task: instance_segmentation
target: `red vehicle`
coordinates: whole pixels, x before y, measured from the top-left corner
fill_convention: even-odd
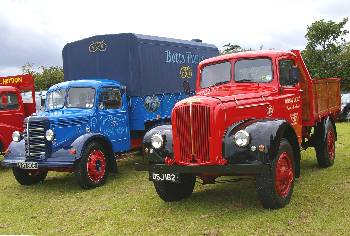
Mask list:
[[[16,75],[18,76],[4,77],[0,77],[0,152],[4,152],[12,140],[12,133],[15,131],[23,131],[23,122],[24,118],[34,113],[36,108],[35,105],[35,98],[34,81],[32,75]]]
[[[236,176],[247,175],[256,177],[256,187],[259,198],[264,208],[281,208],[290,202],[295,180],[300,174],[301,148],[314,147],[319,166],[325,168],[333,165],[335,157],[335,141],[337,137],[335,119],[340,110],[340,79],[335,78],[312,80],[299,51],[258,51],[219,56],[202,61],[198,67],[196,95],[177,103],[172,112],[172,124],[155,127],[146,134],[144,140],[144,162],[135,164],[137,170],[148,171],[158,194],[165,201],[176,201],[190,196],[194,188],[196,177],[201,178],[204,184],[215,183],[216,178],[222,176]]]

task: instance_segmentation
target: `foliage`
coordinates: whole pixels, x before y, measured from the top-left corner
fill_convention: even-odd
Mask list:
[[[105,186],[87,191],[82,189],[75,183],[74,174],[49,172],[47,179],[41,184],[28,187],[17,184],[12,175],[12,170],[0,170],[0,210],[0,234],[72,235],[348,235],[350,231],[349,217],[350,211],[350,159],[348,154],[350,150],[350,123],[341,123],[337,124],[338,138],[336,145],[336,158],[334,166],[327,169],[320,169],[317,164],[314,148],[302,152],[301,169],[301,177],[296,181],[291,202],[287,207],[277,210],[267,210],[262,208],[256,193],[254,179],[247,178],[240,182],[219,183],[214,185],[206,185],[196,184],[193,195],[188,199],[179,202],[165,203],[156,194],[152,182],[148,181],[148,173],[134,171],[134,163],[141,160],[141,156],[136,156],[136,161],[132,156],[118,162],[119,168],[119,174],[111,175]]]
[[[63,68],[59,66],[54,66],[46,67],[42,66],[37,70],[34,69],[34,65],[30,63],[26,63],[26,64],[22,66],[22,69],[23,73],[28,74],[32,74],[34,78],[35,84],[35,90],[37,91],[46,90],[53,85],[58,83],[63,82],[64,78]]]
[[[243,48],[239,45],[237,44],[233,44],[229,43],[223,46],[223,50],[219,53],[223,55],[224,54],[229,54],[241,52],[248,51],[252,49],[247,49]]]
[[[345,18],[338,23],[331,20],[329,21],[322,20],[316,21],[307,27],[307,32],[305,36],[307,40],[307,44],[305,49],[303,52],[303,57],[312,77],[316,78],[339,77],[343,78],[342,83],[343,89],[348,89],[350,85],[349,70],[350,56],[349,54],[349,46],[344,37],[350,32],[344,28],[349,18]]]

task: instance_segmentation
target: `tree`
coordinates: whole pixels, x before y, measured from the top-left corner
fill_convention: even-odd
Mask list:
[[[243,48],[239,45],[237,44],[233,44],[229,43],[223,46],[223,50],[219,53],[223,55],[224,54],[228,54],[241,52],[248,51],[253,50],[251,49],[247,49]]]
[[[27,63],[21,67],[24,74],[32,74],[34,78],[35,86],[35,90],[38,91],[42,90],[46,90],[53,85],[58,83],[63,82],[64,78],[63,68],[58,66],[54,66],[46,67],[42,66],[37,70],[34,69],[34,64],[28,63]]]
[[[307,32],[305,36],[307,40],[307,44],[303,54],[304,59],[309,69],[311,76],[314,78],[339,77],[343,75],[343,67],[346,63],[343,61],[347,56],[343,54],[347,51],[348,46],[344,38],[349,32],[344,28],[349,18],[345,18],[338,23],[331,20],[329,21],[322,20],[316,21],[307,27]],[[343,78],[342,84],[348,84],[347,79]]]

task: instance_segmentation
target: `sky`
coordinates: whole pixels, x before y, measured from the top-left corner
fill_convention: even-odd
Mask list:
[[[305,37],[307,26],[320,19],[339,21],[350,15],[350,0],[320,0],[316,1],[306,0],[242,0],[238,1],[230,0],[203,1],[185,0],[161,1],[109,0],[0,0],[0,76],[21,74],[21,66],[28,62],[34,64],[35,69],[41,66],[62,66],[62,60],[61,51],[65,44],[77,40],[99,34],[133,33],[189,40],[196,38],[215,45],[220,49],[227,43],[238,44],[245,48],[259,49],[262,45],[264,49],[304,49],[306,44]],[[345,27],[350,31],[350,21]]]

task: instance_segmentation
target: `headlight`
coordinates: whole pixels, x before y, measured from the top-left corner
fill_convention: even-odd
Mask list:
[[[161,135],[157,133],[158,134],[154,134],[151,139],[151,143],[154,148],[157,149],[161,148],[163,145],[164,141],[162,135]]]
[[[250,136],[248,132],[244,130],[239,130],[234,136],[234,140],[235,144],[239,147],[244,147],[248,145],[250,141]]]
[[[46,131],[45,136],[48,141],[52,141],[54,138],[54,134],[53,130],[50,129]]]
[[[12,135],[12,140],[16,142],[19,142],[21,139],[21,133],[18,131],[14,131]]]

